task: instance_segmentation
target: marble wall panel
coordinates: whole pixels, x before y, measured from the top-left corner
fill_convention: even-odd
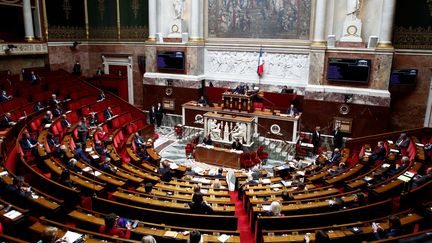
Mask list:
[[[413,53],[414,54],[396,54],[394,58],[393,69],[418,69],[417,81],[415,85],[410,87],[408,86],[391,86],[390,91],[392,95],[391,124],[392,129],[396,130],[423,127],[428,99],[431,82],[432,72],[432,55],[421,55]]]

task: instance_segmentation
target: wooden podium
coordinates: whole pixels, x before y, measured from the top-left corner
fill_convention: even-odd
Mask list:
[[[253,111],[253,95],[249,95],[235,94],[230,92],[226,92],[222,94],[223,105],[223,109],[234,110],[242,111],[250,113],[254,112]]]

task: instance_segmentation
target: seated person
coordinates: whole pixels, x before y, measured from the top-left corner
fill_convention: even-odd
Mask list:
[[[203,143],[203,144],[208,145],[213,145],[213,142],[209,133],[205,138],[204,136]]]
[[[281,214],[281,206],[279,202],[277,201],[273,201],[270,206],[270,211],[266,211],[262,214],[265,216],[283,216],[283,214]]]
[[[243,146],[239,139],[240,138],[236,138],[234,142],[232,144],[232,149],[237,150],[243,150]]]
[[[102,67],[98,67],[96,71],[96,76],[100,76],[105,74],[103,69],[100,68]]]
[[[78,171],[82,170],[76,166],[77,162],[78,162],[75,158],[71,158],[68,162],[66,166],[66,168],[70,171],[80,172]]]
[[[287,114],[292,117],[298,116],[299,112],[298,112],[297,108],[295,108],[293,104],[291,104],[286,113]]]
[[[15,122],[14,122],[12,118],[11,113],[7,112],[6,112],[2,119],[0,124],[1,126],[1,128],[9,128],[15,125],[17,123]]]
[[[34,112],[37,112],[44,109],[45,108],[39,100],[34,106],[33,109]]]
[[[222,185],[220,181],[218,180],[220,179],[215,179],[213,183],[212,182],[211,187],[214,189],[218,189],[222,188]]]
[[[333,163],[339,163],[339,162],[342,157],[342,155],[339,149],[337,148],[335,148],[329,160],[326,161],[324,165],[326,166]]]
[[[376,148],[373,152],[369,158],[370,162],[374,163],[375,162],[378,160],[384,160],[386,155],[386,150],[384,146],[384,142],[383,141],[379,141]]]
[[[149,182],[147,183],[146,183],[144,187],[146,195],[147,194],[151,194],[153,188],[153,184]]]
[[[201,96],[199,100],[197,102],[199,105],[206,106],[208,103],[207,99],[203,96]]]
[[[20,176],[17,176],[13,178],[13,180],[12,185],[7,185],[5,189],[6,189],[7,192],[14,194],[21,197],[29,197],[31,194],[31,188],[29,187],[24,187],[24,177]]]
[[[203,195],[201,192],[197,192],[196,194],[195,192],[192,198],[192,202],[189,203],[189,207],[190,207],[192,213],[201,214],[211,214],[213,213],[213,209],[203,200]]]
[[[63,165],[67,165],[69,161],[69,158],[67,154],[68,154],[68,150],[66,146],[64,145],[60,145],[58,152],[59,153],[54,153],[54,156],[60,160]]]
[[[151,158],[149,154],[148,154],[146,149],[142,147],[139,148],[138,147],[136,152],[139,157],[143,160],[147,161],[151,161]]]
[[[377,240],[385,239],[398,236],[403,234],[403,230],[402,227],[401,222],[398,216],[392,215],[388,217],[389,225],[389,229],[385,230],[379,226],[379,224],[372,223],[372,229]]]
[[[106,97],[105,96],[104,91],[101,90],[100,94],[98,95],[97,100],[99,102],[105,100]]]
[[[75,186],[71,180],[70,177],[70,171],[66,168],[64,169],[63,169],[61,174],[59,178],[59,183],[70,188],[75,188]]]
[[[106,107],[108,108],[104,110],[104,117],[107,121],[108,120],[112,119],[114,115],[112,111],[111,107]]]
[[[353,202],[349,203],[348,206],[348,207],[352,208],[364,206],[366,205],[366,199],[364,194],[362,193],[357,193],[353,195],[355,196],[354,197]]]
[[[66,114],[63,114],[62,117],[61,124],[62,128],[66,130],[71,127],[71,123],[68,120]]]
[[[432,167],[430,167],[426,169],[426,173],[422,176],[420,175],[415,176],[412,183],[414,188],[422,185],[432,179]]]
[[[96,113],[92,112],[90,114],[89,120],[88,122],[90,127],[94,127],[98,126],[98,122],[99,123],[96,116]]]
[[[101,141],[99,140],[97,140],[94,147],[97,153],[100,155],[105,157],[108,156],[107,149],[103,147],[103,145]]]
[[[201,234],[199,231],[193,231],[191,232],[190,233],[188,243],[200,243],[204,242]]]
[[[125,225],[125,229],[120,227],[121,222],[121,218],[114,214],[110,214],[105,217],[105,225],[101,226],[100,225],[99,231],[100,233],[109,235],[116,236],[127,239],[131,238],[130,237],[132,226],[131,222],[128,221]]]
[[[152,236],[150,235],[145,235],[147,236],[143,236],[142,240],[141,238],[141,243],[157,243],[156,239]]]
[[[162,167],[160,169],[161,180],[167,182],[171,181],[172,178],[174,174],[174,171],[171,170],[169,163],[167,160],[166,160],[161,163],[162,165]]]
[[[91,163],[91,161],[86,155],[83,149],[82,150],[82,145],[81,143],[77,143],[76,146],[74,153],[78,160],[82,159],[83,160],[88,163]]]
[[[48,103],[50,107],[51,106],[54,106],[60,103],[61,102],[57,99],[56,94],[52,94],[51,98]]]
[[[405,134],[407,133],[401,133],[399,137],[396,141],[395,143],[398,148],[406,148],[404,149],[408,148],[410,142],[410,138]]]
[[[106,158],[99,164],[100,169],[105,172],[109,173],[114,174],[117,172],[117,169],[114,165],[113,167],[110,161],[112,160],[108,157],[104,157]]]
[[[98,127],[97,130],[94,135],[94,139],[97,141],[99,141],[106,142],[108,138],[109,137],[107,133],[103,131],[101,127]]]
[[[41,238],[37,243],[55,243],[59,242],[59,243],[63,242],[61,238],[60,240],[58,234],[58,228],[50,226],[48,226],[42,231]]]
[[[41,122],[41,124],[44,128],[46,126],[44,125],[51,124],[53,121],[53,116],[51,111],[46,111],[46,113],[43,118]]]
[[[221,179],[227,178],[223,175],[223,168],[219,168],[218,171],[218,173],[213,177]]]
[[[31,151],[32,155],[36,155],[37,153],[37,147],[39,143],[36,139],[32,138],[28,132],[26,132],[22,135],[22,139],[19,142],[20,145],[22,150],[25,151]]]
[[[285,85],[284,85],[281,91],[281,93],[288,94],[288,93],[292,93],[294,91],[291,89],[287,89],[289,88]]]
[[[313,242],[320,243],[330,242],[330,238],[328,234],[325,231],[321,230],[316,230],[315,235],[315,241]],[[304,238],[304,242],[306,243],[310,243],[311,241],[310,233],[307,233]]]
[[[56,151],[60,149],[60,145],[57,141],[53,134],[52,133],[48,133],[47,136],[47,143],[49,147],[51,152],[55,154],[60,152],[61,151]]]
[[[344,162],[339,163],[339,166],[335,169],[330,169],[329,172],[329,176],[331,176],[339,174],[347,170],[346,165]]]
[[[246,90],[244,84],[241,84],[237,85],[235,89],[233,91],[234,94],[242,94],[242,95],[246,93]]]
[[[403,156],[400,161],[400,164],[395,164],[393,168],[388,171],[387,173],[389,176],[393,176],[401,172],[405,169],[406,169],[409,164],[410,164],[409,157],[407,156]]]
[[[63,114],[63,111],[58,104],[56,106],[55,104],[53,111],[52,109],[52,113],[54,117],[58,117],[61,116],[62,112]]]
[[[7,93],[4,89],[1,93],[0,98],[0,102],[4,102],[9,100],[13,98],[12,97],[11,95],[7,95]]]
[[[145,150],[146,146],[146,143],[142,137],[137,131],[134,135],[134,141],[133,141],[137,150],[140,148],[144,148]]]
[[[283,191],[281,195],[283,201],[289,201],[294,200],[294,198],[291,192],[290,194],[288,191]]]

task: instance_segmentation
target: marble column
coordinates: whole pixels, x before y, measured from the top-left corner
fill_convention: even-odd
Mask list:
[[[393,47],[391,42],[392,34],[394,19],[396,3],[396,0],[384,0],[383,5],[382,11],[381,24],[379,40],[378,47],[381,48],[391,48]]]
[[[157,25],[157,1],[155,0],[149,0],[149,7],[148,11],[149,17],[149,24],[148,22],[149,27],[149,31],[148,40],[151,41],[155,41],[156,39],[155,37]]]
[[[192,41],[198,41],[201,39],[200,36],[200,25],[201,23],[199,18],[200,16],[200,0],[191,0],[191,8],[190,19],[189,21],[190,25],[189,40]]]
[[[325,25],[326,5],[327,1],[325,0],[316,0],[315,18],[314,31],[314,38],[312,44],[312,45],[319,46],[325,46],[326,42],[325,33]]]
[[[32,16],[31,1],[29,0],[23,0],[23,8],[24,24],[25,34],[25,38],[27,41],[31,41],[34,40],[33,18]]]

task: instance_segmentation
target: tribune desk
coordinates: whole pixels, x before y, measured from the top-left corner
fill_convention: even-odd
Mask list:
[[[242,151],[234,150],[211,146],[206,146],[198,144],[195,149],[195,160],[200,162],[204,162],[210,164],[218,166],[225,167],[240,169],[240,158]]]
[[[268,138],[278,139],[282,139],[287,141],[296,142],[301,117],[301,113],[295,117],[291,117],[280,111],[275,110],[273,112],[269,109],[256,110],[248,113],[235,110],[224,109],[223,104],[214,103],[211,107],[209,106],[200,106],[195,100],[182,104],[182,124],[186,126],[204,129],[204,114],[211,112],[215,113],[241,117],[249,117],[254,120],[254,126],[253,132],[264,135]]]

